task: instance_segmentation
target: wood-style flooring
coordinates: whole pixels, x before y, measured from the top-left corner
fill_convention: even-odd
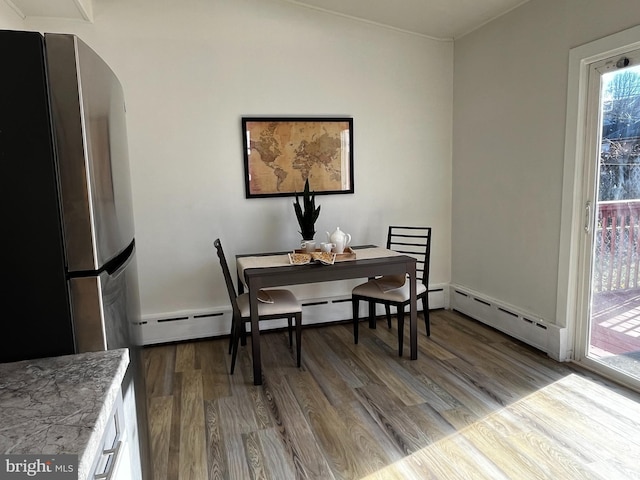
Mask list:
[[[640,479],[640,395],[618,387],[564,363],[557,363],[542,353],[453,311],[440,310],[431,312],[432,336],[427,339],[421,318],[418,360],[408,360],[409,339],[405,338],[405,358],[398,357],[396,324],[389,330],[382,319],[373,330],[361,323],[359,344],[354,346],[351,324],[336,324],[304,328],[302,344],[302,368],[295,368],[295,353],[289,350],[286,332],[262,333],[263,386],[253,386],[250,344],[240,348],[235,374],[229,376],[228,338],[146,347],[144,351],[155,480],[254,479],[492,479]]]

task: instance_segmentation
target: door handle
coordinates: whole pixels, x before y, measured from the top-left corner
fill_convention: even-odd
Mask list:
[[[592,206],[591,201],[587,201],[585,207],[585,220],[584,229],[585,233],[589,233],[591,228],[591,214]]]
[[[120,439],[114,448],[105,450],[104,450],[102,455],[111,456],[110,462],[107,463],[108,467],[106,471],[102,473],[94,475],[95,480],[112,480],[115,478],[113,476],[115,471],[121,450],[122,445],[122,441]]]

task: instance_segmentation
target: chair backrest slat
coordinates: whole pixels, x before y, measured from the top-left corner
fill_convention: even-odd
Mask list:
[[[395,226],[389,226],[387,241],[387,248],[396,252],[412,256],[417,259],[416,270],[416,278],[428,287],[430,263],[431,237],[431,227],[405,226]]]
[[[401,234],[397,233],[394,235],[396,238],[400,238],[417,239],[423,239],[427,237],[425,235],[413,234]],[[393,227],[392,227],[390,228],[395,228]]]

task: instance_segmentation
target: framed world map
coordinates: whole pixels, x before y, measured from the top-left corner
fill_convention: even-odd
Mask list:
[[[349,117],[340,118],[308,117],[242,117],[242,124],[246,198],[281,196],[292,196],[303,191],[306,179],[309,179],[310,190],[318,194],[354,193],[353,176],[353,119]]]

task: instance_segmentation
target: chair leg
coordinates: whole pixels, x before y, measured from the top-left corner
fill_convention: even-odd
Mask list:
[[[374,329],[376,328],[375,313],[376,308],[376,304],[373,300],[368,302],[369,308],[369,328]]]
[[[398,305],[397,310],[397,320],[398,328],[399,350],[399,356],[402,357],[403,353],[404,328],[404,307]]]
[[[391,308],[389,304],[385,304],[385,310],[387,319],[388,327],[389,328],[391,328],[392,324],[391,323]]]
[[[236,325],[235,319],[232,319],[231,331],[230,332],[229,346],[228,353],[231,354],[232,352],[233,345],[234,339],[236,337],[234,337]]]
[[[354,344],[358,344],[359,324],[359,299],[355,298],[352,298],[353,321],[353,326]]]
[[[246,346],[246,341],[247,333],[245,323],[242,321],[240,321],[241,327],[240,325],[241,331],[241,344],[242,346]]]
[[[422,298],[423,308],[423,313],[425,321],[426,333],[427,337],[430,337],[430,314],[428,298],[428,292],[426,296]]]
[[[297,367],[301,367],[301,351],[302,329],[302,325],[301,314],[299,311],[295,316],[296,340]]]
[[[293,345],[292,336],[292,318],[290,315],[287,319],[288,323],[288,329],[289,343],[290,349]]]
[[[238,350],[238,345],[240,340],[242,327],[240,324],[244,324],[243,320],[237,320],[233,322],[235,326],[234,330],[233,339],[232,359],[231,364],[230,373],[233,374],[234,372],[235,366]]]

